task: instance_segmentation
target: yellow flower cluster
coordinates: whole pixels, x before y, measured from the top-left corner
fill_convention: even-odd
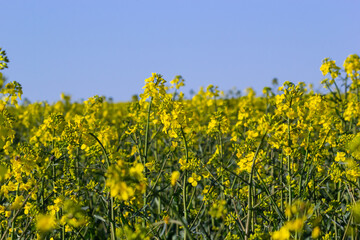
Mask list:
[[[139,163],[135,163],[134,166],[126,166],[122,160],[119,160],[116,165],[112,165],[108,170],[107,175],[107,180],[106,184],[110,189],[111,196],[115,197],[121,200],[126,201],[133,198],[137,193],[142,193],[145,191],[146,185],[143,174],[143,169],[144,169],[143,165]]]
[[[262,95],[257,95],[254,90],[248,88],[244,95],[235,91],[224,93],[212,84],[188,96],[181,91],[186,81],[179,75],[168,83],[160,74],[154,73],[146,80],[142,93],[126,103],[115,103],[103,96],[94,96],[83,102],[72,102],[70,96],[62,95],[61,100],[53,104],[42,102],[17,104],[23,92],[19,83],[7,83],[0,74],[0,238],[7,239],[128,239],[317,239],[359,238],[360,154],[360,59],[355,53],[346,59],[342,68],[329,58],[325,58],[320,69],[325,78],[322,83],[329,93],[322,95],[303,83],[286,82],[280,86],[273,80],[274,87],[265,87]],[[0,70],[7,67],[8,60],[4,51],[0,49]]]

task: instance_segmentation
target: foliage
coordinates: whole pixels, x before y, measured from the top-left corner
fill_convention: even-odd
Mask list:
[[[303,83],[295,84],[286,82],[276,90],[264,87],[263,96],[258,97],[251,88],[245,96],[226,96],[213,85],[203,88],[189,100],[180,90],[185,81],[179,75],[168,84],[162,76],[154,73],[147,79],[140,98],[128,103],[114,103],[96,95],[82,103],[71,103],[70,97],[64,95],[56,104],[39,103],[17,104],[22,93],[20,84],[13,82],[1,86],[0,115],[0,181],[0,239],[241,239],[330,239],[359,238],[360,220],[360,149],[359,121],[360,107],[360,61],[358,55],[350,55],[345,61],[343,70],[331,59],[324,59],[321,70],[326,78],[321,82],[330,92],[324,95],[317,94]],[[1,68],[7,67],[8,60],[4,51],[0,51]]]

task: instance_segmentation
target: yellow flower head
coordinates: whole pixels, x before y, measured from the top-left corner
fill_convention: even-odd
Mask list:
[[[56,220],[55,216],[51,215],[38,215],[36,225],[37,230],[41,232],[48,232],[53,230],[56,226]]]
[[[180,176],[180,172],[178,171],[174,171],[173,173],[172,171],[171,180],[171,185],[174,186],[175,186],[175,185],[177,181]]]
[[[201,176],[197,175],[196,173],[192,173],[192,175],[193,176],[189,177],[188,182],[192,184],[193,187],[196,187],[198,183],[198,181],[202,180],[201,179]]]

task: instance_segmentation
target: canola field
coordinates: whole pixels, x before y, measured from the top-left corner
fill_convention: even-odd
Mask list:
[[[286,82],[281,86],[266,87],[260,96],[250,89],[243,95],[225,94],[212,85],[200,90],[189,99],[184,98],[181,88],[185,81],[179,76],[168,82],[160,75],[153,73],[146,81],[141,94],[128,103],[115,103],[103,97],[95,96],[83,102],[72,102],[69,96],[62,95],[62,99],[51,105],[45,102],[17,104],[23,92],[18,82],[5,82],[2,74],[0,84],[0,239],[121,239],[127,240],[144,239],[227,239],[360,239],[360,121],[360,57],[355,54],[349,56],[339,67],[334,60],[326,58],[319,65],[324,77],[321,83],[327,90],[326,94],[315,93],[307,84]],[[0,49],[0,69],[8,68],[8,59],[4,50]]]

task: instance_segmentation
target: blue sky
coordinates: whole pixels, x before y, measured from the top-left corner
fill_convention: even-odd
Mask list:
[[[252,87],[260,94],[263,87],[271,85],[271,80],[275,77],[281,82],[287,81],[313,83],[317,88],[322,77],[319,69],[323,58],[332,57],[340,66],[349,54],[360,53],[360,1],[351,0],[337,1],[323,0],[283,1],[277,0],[255,1],[225,0],[221,1],[205,0],[129,0],[125,1],[115,0],[98,1],[84,0],[69,1],[25,0],[1,1],[1,28],[0,47],[6,50],[10,61],[9,68],[3,72],[10,81],[16,80],[22,84],[25,97],[33,102],[45,100],[51,102],[59,100],[61,92],[70,94],[75,101],[86,99],[96,94],[111,97],[116,101],[129,101],[132,95],[141,93],[144,80],[154,72],[161,73],[169,82],[176,75],[182,75],[186,85],[184,91],[187,96],[191,88],[196,91],[202,86],[213,84],[225,91],[235,87],[243,92],[248,87]]]

